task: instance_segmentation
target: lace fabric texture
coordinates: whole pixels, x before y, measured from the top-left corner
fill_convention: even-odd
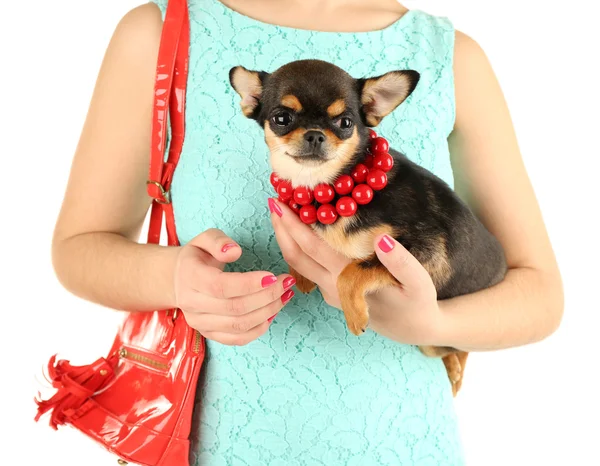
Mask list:
[[[459,466],[464,462],[451,391],[442,361],[424,357],[416,347],[396,343],[369,330],[359,338],[348,332],[342,312],[327,305],[317,290],[309,295],[299,294],[279,313],[264,336],[240,348],[207,341],[207,354],[198,390],[192,437],[192,464],[215,466],[356,466],[380,465]],[[233,65],[270,72],[290,61],[315,57],[335,64],[357,78],[375,76],[397,69],[416,69],[422,76],[414,93],[375,129],[396,149],[453,185],[447,141],[454,123],[454,86],[452,72],[454,30],[450,20],[413,10],[382,31],[359,33],[316,32],[270,25],[237,13],[215,0],[193,0],[189,2],[191,36],[186,118],[186,135],[180,162],[173,178],[172,195],[178,235],[182,245],[207,228],[220,228],[243,247],[243,256],[226,270],[237,271],[265,270],[278,274],[288,271],[273,233],[267,201],[273,194],[269,181],[270,170],[263,129],[242,114],[237,93],[230,87],[228,74]],[[155,0],[164,16],[167,0]]]

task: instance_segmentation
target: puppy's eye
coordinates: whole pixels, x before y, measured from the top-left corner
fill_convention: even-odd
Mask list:
[[[285,111],[278,113],[272,117],[272,119],[273,123],[279,126],[288,126],[293,120],[293,116],[288,112]]]
[[[342,117],[335,122],[335,125],[342,129],[347,129],[352,128],[353,124],[352,120],[346,117]]]

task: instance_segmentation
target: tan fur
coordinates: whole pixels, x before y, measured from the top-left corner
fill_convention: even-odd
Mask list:
[[[282,105],[291,109],[295,111],[296,112],[300,112],[303,108],[299,100],[296,96],[289,94],[283,97],[281,101]]]
[[[346,105],[344,100],[343,99],[339,99],[335,101],[327,108],[327,112],[330,118],[333,118],[343,113],[346,109]]]
[[[368,229],[362,229],[351,234],[346,233],[348,229],[352,224],[354,217],[340,217],[335,223],[322,230],[317,230],[318,234],[334,249],[350,259],[366,259],[374,254],[374,240],[377,235],[384,234],[395,236],[393,228],[390,225],[384,224]]]
[[[338,138],[335,134],[335,133],[328,129],[324,129],[322,130],[328,140],[326,141],[334,147],[336,151],[341,145],[345,143],[345,140],[342,140]]]
[[[456,396],[462,386],[464,378],[464,372],[467,358],[469,354],[468,352],[459,351],[443,357],[443,361],[447,371],[449,379],[452,385],[452,390],[453,396]]]
[[[390,72],[378,78],[369,79],[364,83],[361,99],[367,119],[367,123],[372,126],[377,126],[381,120],[391,112],[408,97],[410,90],[410,82],[408,78],[400,72]],[[387,97],[393,95],[393,99]]]
[[[382,119],[382,117],[378,117],[370,114],[367,114],[366,117],[367,124],[373,127],[377,126],[381,121]]]
[[[434,250],[427,261],[423,261],[422,264],[431,277],[433,282],[437,289],[439,289],[446,284],[450,278],[452,270],[448,260],[447,244],[445,237],[440,235],[433,244]]]
[[[232,78],[232,84],[241,97],[240,105],[243,113],[247,118],[253,113],[258,104],[258,102],[263,90],[261,81],[257,73],[252,71],[249,71],[242,67],[237,67],[233,73]]]
[[[265,140],[272,154],[276,153],[295,152],[299,146],[303,143],[303,137],[306,132],[305,128],[298,128],[283,136],[279,136],[275,135],[269,126],[267,121],[265,121]]]
[[[289,266],[289,271],[290,275],[296,279],[296,288],[303,293],[310,293],[316,288],[316,284],[311,281],[300,274],[295,270]]]
[[[456,396],[462,385],[462,384],[466,362],[469,352],[460,351],[450,347],[419,346],[420,351],[425,355],[429,357],[441,357],[446,368],[447,374],[452,386],[453,395]]]
[[[286,145],[295,150],[303,144],[303,140],[306,130],[302,128],[298,128],[280,137],[276,137],[278,143],[282,143]]]
[[[452,348],[448,347],[436,346],[420,346],[419,348],[421,352],[425,355],[429,357],[443,357],[456,351]]]
[[[349,330],[355,335],[359,335],[363,333],[367,327],[369,319],[369,309],[366,299],[366,295],[392,285],[398,285],[396,280],[384,267],[368,268],[363,268],[359,266],[359,261],[354,261],[344,268],[338,278],[337,283],[338,292],[343,310]]]

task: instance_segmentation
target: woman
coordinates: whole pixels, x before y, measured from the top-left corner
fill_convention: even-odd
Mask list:
[[[118,25],[106,54],[77,151],[54,238],[53,255],[56,274],[66,288],[78,296],[114,309],[147,310],[180,307],[189,323],[207,338],[207,353],[197,400],[194,454],[200,464],[301,465],[463,464],[463,455],[446,372],[440,360],[423,356],[414,345],[452,346],[465,351],[486,351],[533,343],[553,333],[561,322],[563,301],[561,279],[535,197],[524,168],[507,108],[491,67],[479,46],[445,19],[403,7],[394,0],[278,2],[274,0],[189,0],[191,33],[190,64],[186,112],[186,138],[171,190],[181,248],[136,244],[149,204],[146,188],[156,58],[166,1],[161,0],[130,11]],[[237,65],[268,71],[300,58],[320,58],[334,63],[356,77],[380,74],[391,69],[418,69],[422,81],[401,111],[387,117],[378,129],[393,145],[452,185],[503,245],[510,269],[502,283],[484,291],[438,302],[429,275],[400,244],[378,237],[374,246],[381,261],[404,286],[386,289],[372,297],[369,330],[359,338],[348,334],[334,283],[345,260],[330,250],[283,206],[272,202],[269,216],[268,158],[261,132],[238,111],[240,105],[228,83],[228,70]],[[294,296],[286,262],[319,286],[319,292]]]

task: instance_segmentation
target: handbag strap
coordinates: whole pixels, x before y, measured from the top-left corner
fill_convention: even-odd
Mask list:
[[[173,208],[170,191],[172,178],[181,153],[185,134],[185,104],[189,55],[189,16],[187,0],[170,0],[168,4],[163,24],[157,62],[152,123],[151,150],[149,173],[147,184],[148,195],[153,198],[148,234],[148,243],[159,244],[162,225],[163,214],[165,215],[168,245],[179,245],[176,232]],[[164,161],[169,123],[171,127],[171,138],[167,162]]]

